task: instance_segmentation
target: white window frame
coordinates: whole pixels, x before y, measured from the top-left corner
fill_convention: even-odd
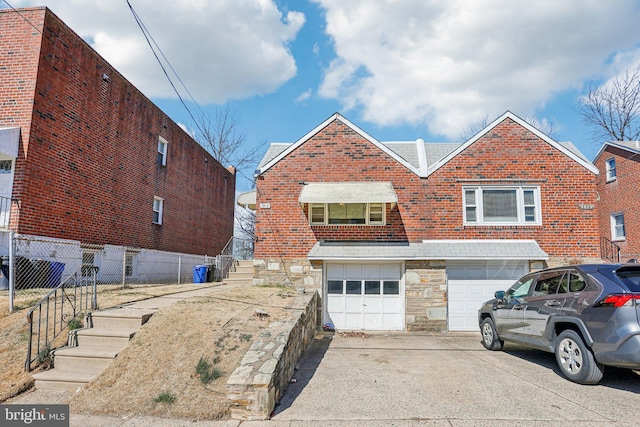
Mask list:
[[[542,225],[540,189],[539,186],[465,186],[462,188],[463,220],[464,225],[473,226],[514,225],[537,226]],[[516,221],[484,221],[483,191],[486,190],[516,190],[517,216]],[[525,205],[525,199],[524,195],[526,191],[533,191],[534,205]],[[525,216],[527,207],[534,207],[534,221],[526,221]],[[475,203],[467,205],[466,196],[466,191],[473,191],[475,198]],[[469,211],[475,212],[475,220],[471,221],[467,219]]]
[[[366,203],[365,222],[364,224],[329,224],[329,207],[330,203],[310,203],[308,215],[310,225],[320,225],[343,226],[382,226],[386,225],[386,203],[379,202],[377,203]],[[381,206],[382,212],[382,220],[374,221],[371,218],[373,205],[376,209]],[[322,221],[314,221],[313,211],[323,209],[323,217]]]
[[[164,199],[160,197],[156,196],[154,196],[153,205],[153,223],[158,225],[162,225],[163,217],[163,209]]]
[[[162,166],[166,166],[167,161],[168,145],[168,141],[161,136],[159,136],[158,141],[158,163],[162,165]]]
[[[610,215],[611,231],[612,241],[622,241],[626,240],[626,233],[624,219],[624,215],[621,211]],[[618,219],[621,219],[621,223],[618,223]]]
[[[617,180],[617,171],[616,160],[615,158],[611,158],[606,160],[605,164],[606,170],[606,182],[611,182]]]

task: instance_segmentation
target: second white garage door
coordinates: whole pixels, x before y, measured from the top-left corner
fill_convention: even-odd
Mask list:
[[[332,323],[337,330],[404,330],[404,288],[401,278],[402,264],[342,264],[335,263],[326,265],[325,294],[326,307],[324,323]]]
[[[528,272],[528,261],[513,261],[490,260],[486,261],[451,261],[447,262],[448,289],[447,293],[448,309],[448,331],[479,331],[478,310],[484,302],[493,298],[496,290],[505,290],[509,287],[518,279]]]

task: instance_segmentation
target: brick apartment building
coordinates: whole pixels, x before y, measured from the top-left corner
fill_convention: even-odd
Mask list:
[[[235,188],[235,171],[222,166],[195,141],[46,7],[15,10],[0,10],[0,196],[12,199],[10,229],[19,233],[75,240],[88,244],[108,244],[193,254],[217,255],[233,234]]]
[[[600,261],[595,179],[599,171],[570,143],[558,143],[508,111],[465,143],[430,143],[422,141],[380,142],[337,113],[292,144],[272,144],[258,167],[255,194],[252,204],[256,206],[255,282],[292,283],[296,286],[319,290],[323,298],[323,321],[344,330],[478,330],[477,308],[498,289],[505,289],[529,270],[574,262]]]
[[[640,141],[617,141],[604,143],[593,161],[600,173],[597,179],[597,189],[600,200],[599,205],[599,226],[603,258],[613,261],[625,262],[631,259],[640,260],[640,216],[638,212],[640,204]]]

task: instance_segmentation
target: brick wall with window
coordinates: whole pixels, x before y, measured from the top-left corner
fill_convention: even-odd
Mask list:
[[[597,190],[600,198],[599,207],[599,233],[603,238],[613,242],[620,247],[621,261],[626,261],[630,259],[640,259],[640,216],[637,211],[640,204],[640,154],[638,154],[640,147],[628,150],[623,148],[605,145],[603,150],[593,162],[601,173],[597,178]],[[615,163],[616,175],[614,180],[607,174],[613,159]]]
[[[21,143],[16,165],[13,194],[21,202],[19,215],[11,227],[22,233],[79,240],[86,243],[123,245],[180,252],[217,254],[232,235],[235,191],[235,174],[222,166],[50,11],[44,8],[32,8],[21,11],[22,15],[6,9],[0,12],[0,60],[3,101],[0,105],[0,125],[21,127]],[[162,225],[154,224],[154,196],[163,198]],[[165,166],[158,162],[161,148],[166,148]],[[158,146],[162,139],[168,142],[165,147]],[[37,32],[25,18],[43,32]]]
[[[599,244],[597,230],[596,191],[594,174],[510,119],[506,119],[489,132],[428,177],[426,184],[425,216],[430,218],[425,231],[428,239],[534,239],[549,256],[599,257]],[[485,203],[511,200],[512,206],[502,205],[501,209],[484,206],[484,213],[478,204],[483,196],[484,190]],[[475,221],[464,220],[465,208],[468,215],[475,214]],[[471,192],[476,197],[473,205],[463,197],[471,198]],[[483,213],[489,215],[489,219],[480,220]]]
[[[285,256],[303,258],[318,240],[416,241],[421,235],[421,206],[426,200],[421,179],[366,139],[338,120],[335,120],[259,177],[257,187],[256,233],[259,239],[255,246],[255,258],[264,258]],[[385,225],[346,225],[342,224],[310,225],[308,203],[302,206],[297,202],[304,182],[342,182],[391,182],[399,200],[409,202],[396,205],[385,204]],[[259,208],[266,203],[270,208]]]

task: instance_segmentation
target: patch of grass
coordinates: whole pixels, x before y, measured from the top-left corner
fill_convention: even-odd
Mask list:
[[[74,318],[69,322],[68,327],[69,330],[73,330],[78,329],[83,327],[83,322],[79,319],[78,318]]]
[[[41,366],[45,369],[50,369],[53,365],[53,355],[49,346],[47,346],[39,352],[37,356],[37,361],[39,366]]]
[[[202,383],[207,384],[216,379],[220,378],[224,374],[221,370],[216,367],[211,365],[207,359],[203,357],[201,357],[196,367],[196,372],[200,377]],[[214,364],[221,359],[217,356],[214,360]]]
[[[175,402],[175,395],[169,392],[163,392],[158,395],[158,396],[154,398],[154,402],[157,403],[164,403],[171,404]]]

